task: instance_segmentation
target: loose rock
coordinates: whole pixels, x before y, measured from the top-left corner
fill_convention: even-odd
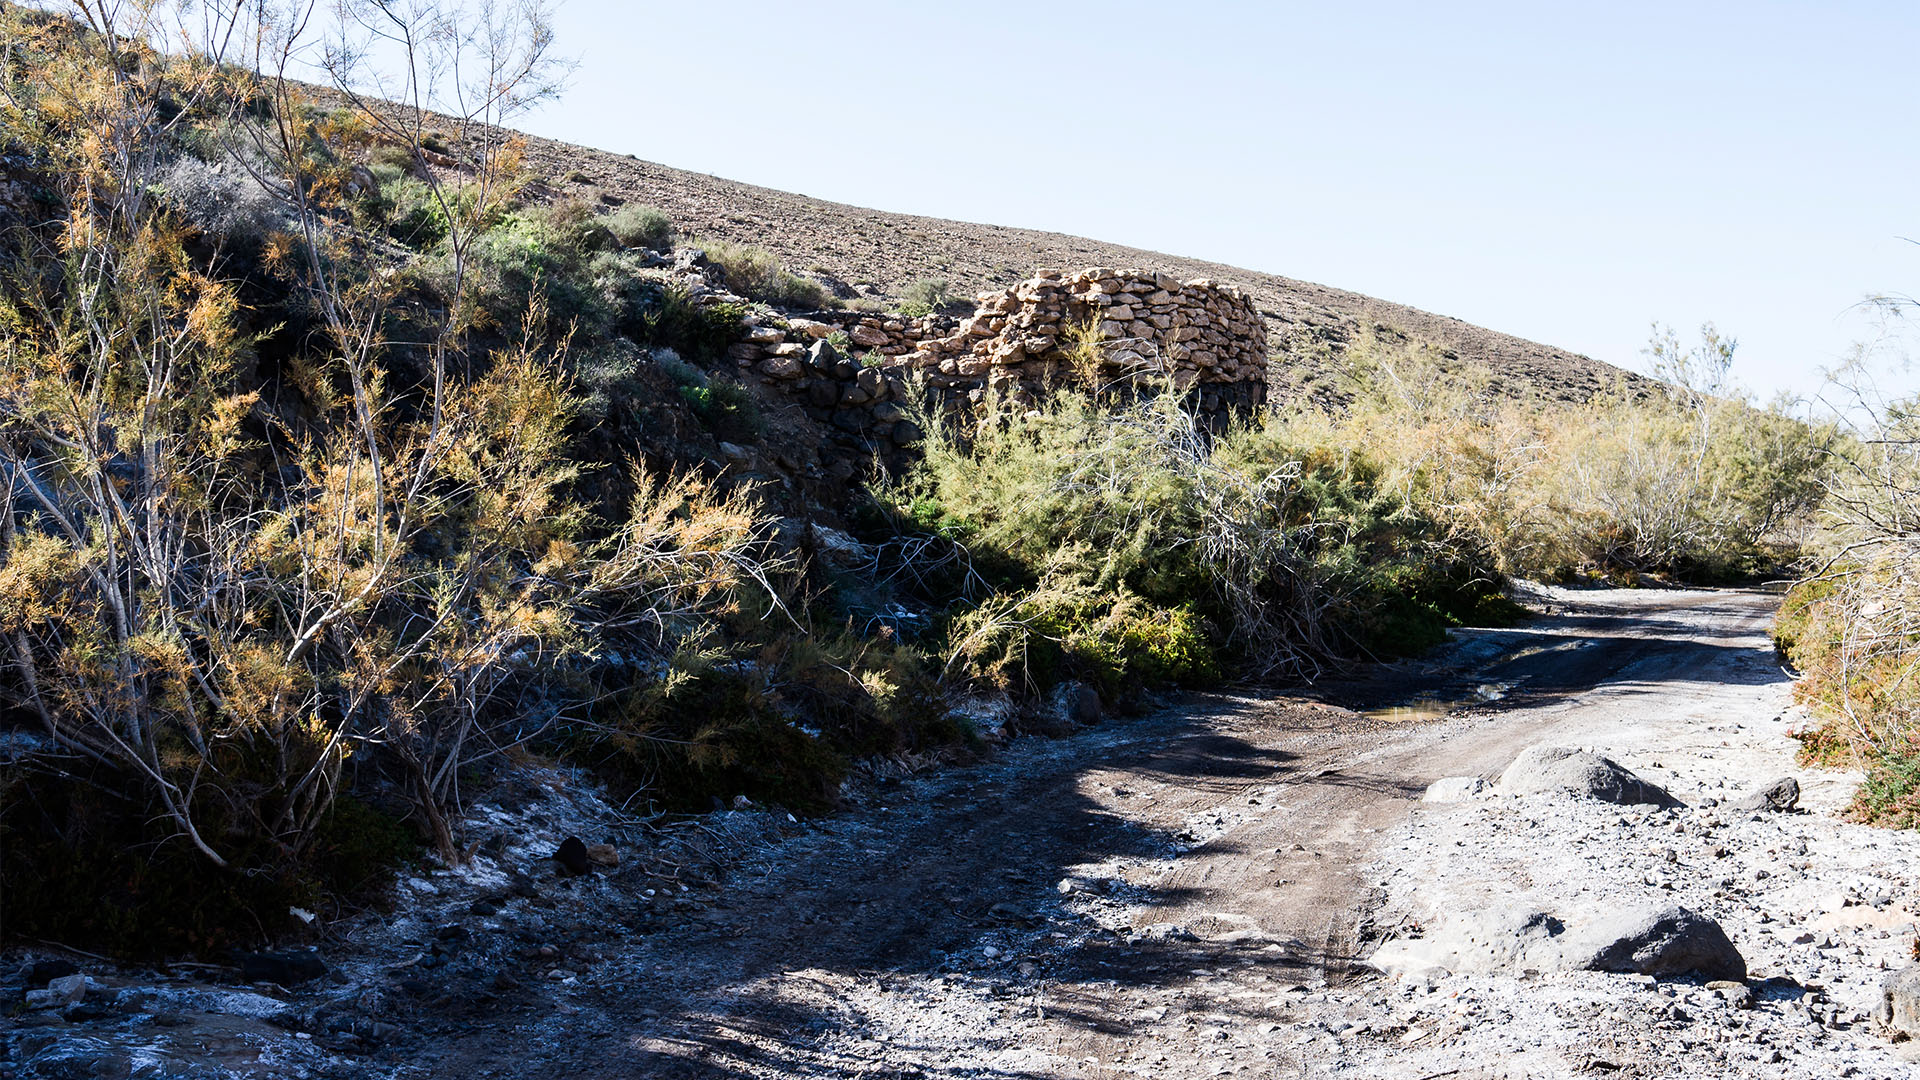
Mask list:
[[[1469,801],[1483,795],[1491,787],[1482,777],[1448,777],[1436,781],[1427,788],[1422,798],[1423,803],[1445,803]]]
[[[1502,792],[1511,795],[1553,791],[1567,792],[1620,804],[1675,805],[1675,800],[1663,789],[1646,781],[1609,759],[1592,753],[1564,747],[1536,746],[1522,752],[1502,776],[1499,785]]]
[[[578,876],[588,873],[591,864],[586,845],[577,837],[570,836],[563,841],[552,857],[565,875]]]
[[[1801,793],[1798,781],[1791,777],[1783,777],[1760,789],[1755,791],[1731,804],[1733,809],[1746,812],[1775,811],[1790,811],[1797,806]]]
[[[293,986],[326,976],[330,970],[318,953],[304,950],[288,950],[241,955],[239,961],[243,980],[250,982],[268,982],[283,986]]]

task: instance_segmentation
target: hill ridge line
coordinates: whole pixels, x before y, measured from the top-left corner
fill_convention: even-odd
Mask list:
[[[775,253],[790,269],[823,278],[842,289],[863,284],[882,297],[897,300],[910,282],[943,277],[960,296],[1007,287],[1043,267],[1071,270],[1093,266],[1161,268],[1186,278],[1205,277],[1236,283],[1253,295],[1265,320],[1275,353],[1274,382],[1281,394],[1324,389],[1348,343],[1367,331],[1382,330],[1439,347],[1491,372],[1496,389],[1581,401],[1619,382],[1636,383],[1645,377],[1586,356],[1447,316],[1332,286],[1209,260],[1031,228],[954,220],[901,211],[869,208],[689,170],[523,132],[514,133],[525,140],[528,165],[555,197],[650,205],[670,215],[683,237],[755,244]]]

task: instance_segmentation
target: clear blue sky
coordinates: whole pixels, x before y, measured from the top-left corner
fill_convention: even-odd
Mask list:
[[[1920,3],[1435,4],[1431,3],[952,4],[816,2],[637,3],[565,0],[557,46],[580,64],[565,97],[520,121],[527,130],[667,164],[860,206],[1065,232],[1240,265],[1348,288],[1637,367],[1653,319],[1691,332],[1707,319],[1741,340],[1737,376],[1756,391],[1807,391],[1867,328],[1852,306],[1870,292],[1920,292],[1917,206]]]

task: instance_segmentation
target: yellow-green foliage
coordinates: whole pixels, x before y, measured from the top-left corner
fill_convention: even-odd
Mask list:
[[[1092,683],[1109,700],[1120,699],[1144,687],[1204,684],[1222,675],[1209,627],[1191,606],[1168,608],[1151,605],[1123,587],[1104,590],[1057,575],[1042,581],[1033,590],[997,597],[956,617],[949,628],[950,652],[945,673],[950,679],[980,682],[999,689],[1031,694],[1069,676]]]
[[[1709,580],[1748,577],[1791,561],[1819,503],[1833,431],[1739,399],[1678,387],[1637,390],[1623,383],[1581,403],[1529,400],[1494,392],[1484,372],[1466,370],[1418,343],[1386,344],[1370,337],[1352,348],[1354,403],[1326,432],[1332,444],[1367,448],[1385,462],[1396,483],[1459,534],[1491,552],[1505,572],[1551,578],[1579,572],[1619,575],[1652,572]]]
[[[1800,733],[1803,758],[1822,764],[1864,767],[1869,778],[1856,795],[1851,812],[1861,820],[1901,827],[1920,825],[1920,584],[1920,458],[1913,449],[1920,430],[1907,401],[1885,410],[1871,440],[1847,441],[1838,448],[1815,570],[1790,591],[1775,626],[1775,641],[1799,672],[1795,696],[1818,716],[1817,724]]]
[[[832,294],[820,282],[789,272],[774,254],[760,247],[717,240],[697,240],[692,245],[705,251],[708,260],[718,268],[728,289],[750,299],[786,308],[804,310],[820,310],[836,305]]]
[[[387,332],[406,283],[379,246],[349,227],[351,161],[380,119],[309,109],[295,87],[147,46],[149,26],[106,25],[93,34],[5,7],[0,129],[56,183],[61,212],[0,279],[6,362],[0,374],[0,465],[9,497],[0,524],[0,611],[7,672],[0,698],[15,715],[34,716],[71,762],[104,771],[149,815],[218,865],[302,856],[346,781],[347,758],[406,792],[446,860],[458,857],[444,813],[464,767],[537,735],[563,710],[590,704],[591,691],[569,675],[606,647],[665,655],[710,633],[759,569],[748,553],[764,524],[752,505],[689,478],[662,481],[636,472],[626,519],[596,523],[580,499],[568,432],[580,406],[539,295],[528,299],[519,334],[484,352],[469,335],[481,322],[476,257],[497,240],[528,264],[563,230],[559,217],[499,218],[515,150],[489,141],[468,171],[423,182],[440,215],[445,305],[425,316],[404,359],[391,353]],[[289,231],[262,239],[257,264],[302,301],[307,324],[269,403],[259,391],[252,314],[152,183],[175,129],[198,122],[247,132],[282,194]]]
[[[759,647],[731,652],[684,650],[654,678],[638,682],[603,709],[590,738],[591,752],[651,800],[671,806],[705,809],[710,800],[744,795],[807,811],[832,807],[849,758],[919,751],[957,741],[963,734],[946,715],[940,688],[922,654],[885,636],[864,639],[843,632],[805,632],[795,625],[769,633],[765,623],[744,627],[747,637],[761,637]]]
[[[1498,577],[1483,559],[1441,551],[1437,526],[1364,452],[1326,444],[1326,424],[1274,418],[1215,437],[1205,433],[1171,390],[1123,405],[1062,392],[1030,410],[997,401],[962,431],[927,421],[936,432],[903,500],[921,521],[966,543],[986,570],[1003,581],[1003,597],[956,621],[951,630],[953,662],[997,682],[1044,682],[1061,659],[1080,659],[1078,676],[1110,681],[1180,681],[1202,677],[1215,666],[1197,629],[1202,616],[1251,674],[1308,676],[1333,657],[1413,651],[1435,642],[1449,620],[1504,614]],[[1132,671],[1113,670],[1099,659],[1132,651],[1121,640],[1158,642],[1145,652],[1169,658],[1178,673],[1148,673],[1137,657],[1119,657]]]
[[[1831,432],[1736,400],[1680,387],[1636,393],[1623,386],[1583,404],[1516,399],[1434,349],[1368,338],[1351,349],[1350,405],[1333,417],[1313,410],[1270,415],[1213,437],[1200,432],[1173,393],[1128,401],[1061,393],[1030,407],[997,400],[960,426],[933,424],[924,463],[903,500],[924,523],[962,540],[1004,585],[1001,597],[956,620],[950,629],[953,666],[1000,683],[1043,683],[1063,665],[1100,677],[1102,648],[1071,649],[1108,611],[1184,611],[1206,617],[1219,639],[1257,673],[1302,675],[1334,655],[1410,653],[1434,642],[1448,623],[1505,621],[1516,611],[1501,595],[1502,576],[1664,573],[1701,580],[1749,576],[1791,560],[1821,489]],[[1732,345],[1710,334],[1701,356],[1725,359]]]

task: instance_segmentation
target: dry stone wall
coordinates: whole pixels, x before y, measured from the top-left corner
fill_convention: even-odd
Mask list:
[[[1205,279],[1182,282],[1163,272],[1093,268],[1070,274],[1047,270],[1009,289],[980,295],[978,311],[951,336],[926,341],[904,361],[925,370],[933,385],[962,386],[973,380],[1019,384],[1029,390],[1094,377],[1104,384],[1147,376],[1170,380],[1177,389],[1266,383],[1267,352],[1265,327],[1251,298],[1237,289]],[[1088,359],[1097,360],[1097,370],[1089,370]]]
[[[833,312],[755,322],[727,354],[739,367],[798,403],[831,430],[840,449],[881,454],[916,443],[923,435],[901,409],[909,387],[918,382],[937,394],[945,411],[961,411],[995,391],[1029,401],[1053,386],[1082,384],[1092,377],[1104,388],[1131,385],[1152,390],[1170,381],[1218,426],[1231,410],[1257,408],[1266,400],[1267,337],[1252,298],[1235,287],[1204,279],[1182,281],[1152,270],[1092,268],[1076,272],[1044,271],[1008,289],[980,294],[974,315],[964,319],[935,314],[917,318],[854,312]]]

